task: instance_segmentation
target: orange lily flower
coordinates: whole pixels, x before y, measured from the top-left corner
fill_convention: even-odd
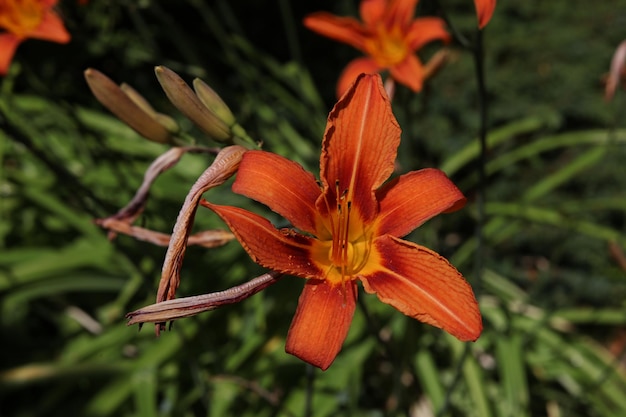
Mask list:
[[[333,362],[345,339],[354,313],[357,295],[357,281],[361,281],[365,290],[409,316],[447,331],[462,341],[476,341],[482,330],[481,316],[471,287],[447,260],[431,250],[400,238],[437,214],[457,210],[465,204],[464,196],[442,171],[435,169],[413,171],[383,185],[392,172],[400,140],[400,129],[391,111],[391,104],[383,88],[380,76],[362,74],[330,112],[322,147],[320,182],[298,164],[270,152],[250,151],[244,153],[232,190],[262,203],[289,220],[294,228],[278,230],[265,218],[240,208],[201,202],[222,218],[254,261],[267,268],[307,279],[286,342],[286,351],[324,370]]]
[[[478,22],[478,26],[481,30],[485,27],[490,20],[494,12],[496,4],[496,0],[474,0],[475,6],[477,12]]]
[[[441,19],[433,17],[413,18],[418,0],[362,0],[360,4],[360,13],[363,24],[352,17],[340,17],[324,12],[314,13],[304,18],[304,26],[322,35],[350,45],[364,52],[368,57],[358,58],[349,63],[338,80],[337,92],[338,98],[342,95],[360,73],[376,73],[387,69],[394,80],[417,92],[421,90],[424,77],[424,69],[415,52],[427,43],[438,39],[447,42],[451,39],[445,28],[445,22]]]
[[[0,36],[0,75],[6,74],[18,45],[27,38],[40,39],[60,43],[68,43],[71,37],[64,26],[60,17],[53,11],[53,7],[57,4],[57,0],[3,0],[0,4],[0,28],[5,30]]]

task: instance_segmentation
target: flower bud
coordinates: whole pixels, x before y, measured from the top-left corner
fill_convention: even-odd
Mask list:
[[[165,114],[157,112],[144,97],[128,84],[123,83],[119,86],[125,94],[138,106],[153,119],[165,127],[169,131],[174,134],[177,134],[180,130],[180,128],[175,120],[171,117]]]
[[[180,128],[178,124],[173,118],[168,115],[161,113],[157,112],[154,116],[154,119],[162,125],[169,131],[175,134],[179,132]]]
[[[136,92],[130,94],[135,97],[129,96],[126,92],[105,75],[97,70],[90,68],[84,71],[85,78],[92,92],[98,101],[121,120],[138,133],[149,140],[160,143],[171,142],[173,133],[153,117],[156,113],[145,99]]]
[[[236,120],[230,109],[217,93],[208,85],[198,78],[195,78],[193,82],[194,91],[202,103],[221,120],[229,126],[235,125]]]
[[[156,116],[156,112],[154,109],[146,99],[139,93],[133,88],[129,85],[125,83],[121,83],[120,88],[132,101],[146,113],[152,117]]]
[[[213,112],[206,107],[181,77],[171,70],[163,66],[156,66],[155,71],[158,80],[170,101],[188,118],[195,124],[206,134],[217,141],[223,142],[232,141],[232,135],[230,131],[230,127]]]

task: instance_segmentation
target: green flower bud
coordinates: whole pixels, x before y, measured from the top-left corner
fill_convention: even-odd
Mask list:
[[[217,93],[208,85],[198,78],[193,80],[193,86],[196,94],[202,103],[221,120],[229,126],[233,126],[236,121],[235,117],[229,108]]]
[[[188,118],[195,124],[206,134],[217,141],[224,142],[228,142],[232,141],[232,136],[229,126],[203,104],[191,88],[187,85],[183,79],[174,72],[166,67],[162,66],[156,66],[155,71],[158,80],[170,101]]]

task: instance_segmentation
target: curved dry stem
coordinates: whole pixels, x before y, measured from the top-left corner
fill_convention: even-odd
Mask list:
[[[173,299],[153,304],[127,314],[128,325],[139,324],[150,322],[157,324],[157,334],[165,322],[195,315],[207,311],[213,310],[224,305],[236,303],[248,298],[253,295],[273,284],[283,277],[283,273],[272,271],[255,278],[243,284],[222,291],[195,296]]]
[[[141,227],[132,225],[125,221],[110,217],[108,218],[99,220],[99,225],[104,228],[108,229],[112,233],[119,233],[127,235],[139,240],[148,242],[158,246],[168,246],[172,235],[151,230]],[[189,236],[187,246],[196,245],[208,248],[213,248],[222,246],[235,238],[233,234],[225,230],[218,229],[199,232]]]
[[[148,198],[150,188],[158,176],[172,167],[177,164],[181,157],[186,153],[208,153],[217,154],[220,149],[195,146],[189,146],[185,147],[175,147],[170,149],[155,159],[146,171],[141,185],[129,203],[115,214],[105,218],[95,220],[96,224],[108,229],[107,225],[111,219],[125,222],[130,224],[143,212]],[[108,238],[113,238],[116,233],[110,232]]]
[[[624,39],[616,49],[612,58],[609,75],[606,81],[605,90],[605,101],[611,101],[620,82],[626,80],[626,41]]]
[[[247,150],[241,146],[233,145],[221,150],[209,168],[206,169],[189,191],[174,226],[162,269],[162,273],[156,299],[157,303],[173,299],[180,280],[180,272],[187,245],[189,235],[199,201],[203,193],[212,188],[222,184],[236,172],[243,155]],[[164,323],[157,323],[157,335],[160,329],[164,327]]]

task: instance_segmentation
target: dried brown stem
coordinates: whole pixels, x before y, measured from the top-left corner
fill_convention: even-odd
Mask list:
[[[626,256],[620,245],[613,241],[609,242],[609,251],[612,256],[616,262],[623,271],[626,271]]]
[[[620,83],[626,81],[626,41],[624,39],[616,49],[612,58],[609,75],[606,81],[605,90],[605,100],[610,101],[613,97],[617,88]]]
[[[118,220],[112,217],[99,220],[99,225],[107,229],[111,232],[124,234],[132,237],[138,240],[145,241],[160,246],[168,246],[171,238],[169,234],[158,232],[137,226],[133,226],[126,221]],[[218,229],[199,232],[189,236],[187,244],[201,246],[207,248],[215,248],[223,245],[234,239],[234,235],[228,231]]]
[[[170,242],[163,265],[156,301],[158,303],[175,298],[175,293],[180,281],[180,271],[187,246],[187,242],[198,204],[204,192],[223,183],[235,173],[244,154],[247,150],[241,146],[233,145],[221,150],[209,168],[204,171],[190,190],[180,211],[172,233]],[[157,323],[157,335],[160,329],[164,327],[164,323]]]
[[[186,147],[176,147],[172,148],[154,160],[145,173],[143,181],[141,185],[129,203],[115,214],[106,218],[96,220],[95,222],[103,227],[106,222],[110,219],[124,221],[130,224],[141,214],[146,204],[150,188],[158,176],[169,169],[176,164],[185,153],[210,153],[217,154],[220,149],[195,146],[190,146]]]
[[[140,324],[151,322],[157,324],[157,335],[162,324],[168,321],[196,315],[203,312],[213,310],[224,305],[236,303],[248,298],[253,295],[273,284],[283,277],[282,273],[272,271],[253,279],[243,284],[222,291],[195,296],[180,298],[156,303],[127,314],[126,316],[129,320],[127,325]]]

